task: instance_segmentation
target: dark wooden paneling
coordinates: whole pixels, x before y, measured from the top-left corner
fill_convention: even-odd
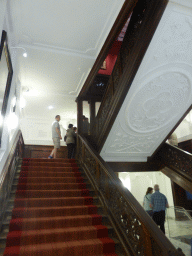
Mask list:
[[[192,154],[192,140],[189,140],[181,142],[178,144],[178,147]]]
[[[180,186],[174,182],[172,180],[171,184],[172,184],[173,197],[174,201],[174,205],[177,206],[182,207],[188,210],[192,210],[192,204],[191,200],[188,200],[187,198],[186,191]]]
[[[153,171],[160,171],[164,166],[162,163],[153,161],[155,162],[150,161],[152,162],[107,162],[108,165],[112,168],[114,172],[136,172]]]
[[[165,167],[165,168],[161,170],[161,171],[173,181],[184,189],[190,193],[192,193],[192,185],[191,181],[186,178],[180,174],[173,170],[167,167]]]
[[[39,145],[25,145],[24,150],[24,157],[29,158],[48,158],[53,148],[53,146]],[[63,146],[58,150],[57,154],[57,158],[67,158],[67,146]]]

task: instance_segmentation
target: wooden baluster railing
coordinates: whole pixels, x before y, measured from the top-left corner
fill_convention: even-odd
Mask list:
[[[108,85],[98,113],[94,123],[94,128],[91,123],[93,133],[92,134],[95,139],[94,143],[100,152],[120,109],[121,106],[127,94],[132,82],[141,62],[150,42],[167,4],[168,0],[139,0],[136,6],[133,11],[122,45],[121,49],[112,73],[109,79]]]
[[[155,224],[151,218],[128,190],[123,185],[116,175],[92,147],[88,143],[85,138],[78,136],[78,143],[77,154],[79,163],[82,169],[86,172],[99,196],[109,215],[116,227],[116,230],[120,230],[117,234],[124,247],[134,256],[140,255],[159,256],[166,256],[175,255],[173,256],[185,255],[176,250],[175,248]],[[85,157],[83,157],[84,153],[83,147],[85,150]],[[97,174],[99,169],[99,175]]]
[[[169,145],[170,144],[165,143],[156,154],[155,157],[159,159],[166,167],[161,170],[161,171],[169,177],[170,177],[172,181],[173,181],[191,193],[192,193],[192,154],[189,153],[177,147]]]
[[[16,137],[12,147],[10,151],[4,166],[0,175],[0,228],[1,230],[2,223],[4,218],[7,205],[7,201],[9,197],[11,191],[12,183],[15,175],[17,164],[18,166],[18,160],[23,157],[23,153],[24,143],[21,131],[19,131]]]

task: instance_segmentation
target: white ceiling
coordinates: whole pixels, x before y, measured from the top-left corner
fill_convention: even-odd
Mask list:
[[[83,85],[97,57],[125,0],[38,0],[33,1],[27,0],[11,0],[7,2],[8,25],[12,41],[11,55],[16,51],[18,59],[14,71],[17,70],[17,79],[21,85],[23,97],[26,99],[26,106],[23,112],[23,118],[29,117],[44,118],[51,116],[52,120],[56,114],[61,114],[61,119],[72,118],[76,118],[76,106],[75,99]],[[25,49],[29,57],[25,58],[22,55]],[[84,114],[88,117],[88,106],[86,106]],[[54,107],[52,110],[47,110],[50,105]]]
[[[192,2],[185,0],[179,2],[179,0],[171,0],[168,4],[140,66],[129,91],[125,99],[101,152],[101,155],[105,161],[114,162],[147,161],[147,158],[151,156],[192,104],[192,11]]]
[[[21,93],[26,101],[26,106],[22,111],[22,130],[25,142],[30,144],[51,144],[51,124],[56,114],[61,114],[61,124],[65,128],[69,122],[75,123],[77,114],[75,100],[87,77],[98,55],[125,0],[38,0],[33,1],[27,0],[8,0],[7,5],[7,21],[10,50],[12,57],[16,52],[17,58],[13,67],[16,79],[21,87]],[[164,16],[146,54],[128,95],[116,120],[101,153],[104,159],[108,161],[145,161],[150,156],[171,130],[191,102],[192,66],[191,45],[192,11],[191,0],[170,0]],[[171,96],[173,85],[170,78],[178,80],[177,88],[179,92],[188,88],[188,94],[183,100],[182,106],[178,109],[176,104],[180,102],[177,92],[175,98]],[[134,116],[130,114],[130,109],[134,110],[136,115],[143,117],[141,130]],[[158,90],[151,93],[148,87],[156,84],[162,94],[159,98]],[[88,104],[84,103],[84,114],[89,117]],[[27,59],[22,56],[25,50],[29,53]],[[169,80],[166,86],[160,80]],[[47,109],[51,105],[53,109]],[[153,127],[155,119],[156,127]],[[143,103],[138,106],[137,102]],[[166,119],[171,116],[170,120]]]

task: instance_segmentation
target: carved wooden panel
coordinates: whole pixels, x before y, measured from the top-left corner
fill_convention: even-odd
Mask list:
[[[97,192],[104,200],[103,202],[105,206],[111,213],[121,231],[121,235],[126,240],[128,248],[129,248],[133,255],[142,255],[140,256],[151,255],[158,256],[179,255],[168,240],[154,223],[141,206],[127,189],[124,188],[121,182],[114,173],[89,145],[88,146],[84,140],[78,136],[78,145],[77,154],[80,166],[87,172],[93,183]],[[151,242],[151,247],[146,243]],[[174,254],[169,254],[171,252]]]
[[[33,145],[25,145],[24,150],[24,157],[29,158],[48,158],[53,148],[53,146],[49,146]],[[57,153],[57,157],[60,158],[67,158],[67,148],[66,146],[62,146],[58,151]]]

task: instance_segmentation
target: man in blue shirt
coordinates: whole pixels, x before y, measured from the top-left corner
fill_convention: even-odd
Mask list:
[[[152,217],[155,222],[160,228],[163,232],[165,235],[165,229],[164,225],[165,219],[165,209],[169,207],[167,199],[165,195],[159,192],[159,185],[156,184],[154,187],[155,193],[152,194],[151,198],[151,202],[150,207],[152,207],[153,211],[153,217]]]

